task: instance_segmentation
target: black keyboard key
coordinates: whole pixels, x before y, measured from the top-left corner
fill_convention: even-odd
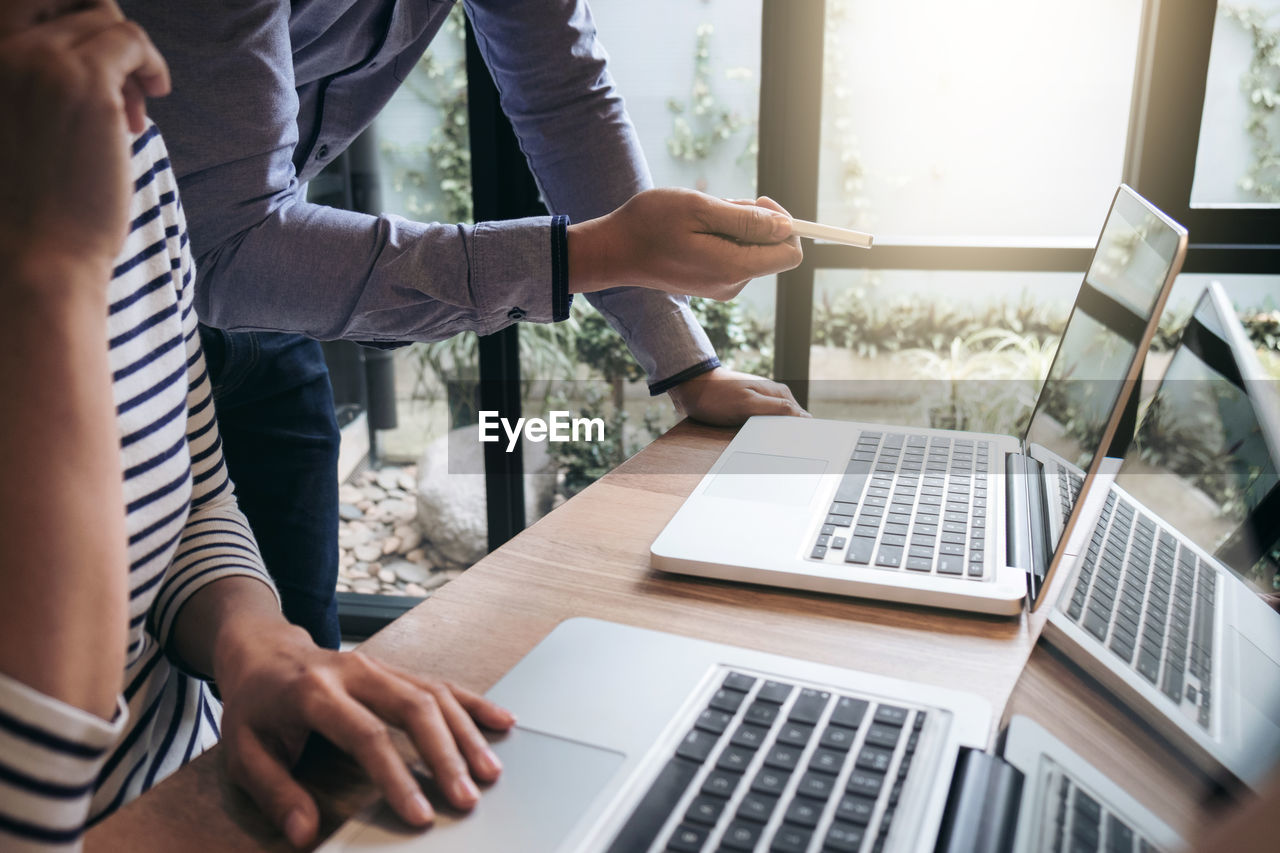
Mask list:
[[[832,724],[854,729],[860,727],[869,705],[866,700],[843,696],[838,698],[830,719]]]
[[[700,763],[708,757],[718,738],[710,733],[694,728],[686,736],[675,751],[678,756]]]
[[[862,536],[853,536],[850,540],[849,547],[845,555],[845,561],[851,563],[870,564],[875,545],[874,539]]]
[[[744,716],[744,721],[768,727],[772,725],[779,713],[779,706],[757,698],[748,708]]]
[[[853,516],[828,514],[824,522],[824,526],[829,525],[835,528],[847,528],[851,526],[853,521]]]
[[[821,746],[838,751],[848,751],[857,736],[855,730],[836,725],[829,725],[824,732],[820,741]]]
[[[732,717],[730,713],[712,708],[707,708],[700,715],[695,724],[695,728],[717,735],[723,733],[727,727]]]
[[[725,678],[722,684],[722,687],[745,692],[750,690],[754,685],[757,679],[752,676],[737,672],[730,672]]]
[[[808,768],[833,775],[838,774],[843,765],[846,752],[842,751],[820,748],[814,752]]]
[[[937,565],[937,569],[940,574],[958,576],[964,574],[964,561],[963,556],[951,555],[942,554],[938,558]]]
[[[707,826],[714,826],[718,820],[724,808],[726,800],[722,798],[703,794],[699,794],[692,802],[684,818],[686,823],[695,823]]]
[[[727,827],[721,841],[722,848],[741,851],[750,851],[754,849],[760,837],[763,828],[760,824],[750,821],[734,820]]]
[[[779,829],[772,841],[769,849],[771,853],[805,853],[809,845],[812,835],[811,830],[797,826],[791,826],[784,824]]]
[[[756,775],[751,784],[751,790],[761,794],[776,796],[780,795],[786,784],[789,777],[788,773],[764,766]]]
[[[700,790],[704,794],[727,798],[731,796],[741,778],[741,773],[719,769],[715,769],[707,775]]]
[[[860,848],[865,837],[865,827],[840,822],[836,822],[830,828],[824,841],[823,851],[833,851],[833,853],[856,853]]]
[[[813,724],[817,722],[830,699],[830,693],[808,689],[803,689],[793,705],[788,715],[789,720]]]
[[[763,824],[767,822],[775,810],[778,801],[778,797],[752,791],[748,791],[741,801],[736,817],[741,820],[752,820]]]
[[[713,696],[709,703],[711,708],[727,712],[731,714],[736,713],[746,695],[744,691],[722,687]]]
[[[871,473],[872,463],[866,460],[853,459],[849,462],[834,497],[836,501],[856,503],[859,499]]]
[[[1101,641],[1105,638],[1108,627],[1108,619],[1106,615],[1101,614],[1096,610],[1090,609],[1085,616],[1084,625],[1084,629]]]
[[[693,824],[682,824],[676,828],[668,842],[666,850],[675,853],[699,853],[709,833],[709,829]]]
[[[879,795],[884,783],[884,775],[873,771],[855,769],[850,775],[846,783],[846,790],[854,794],[858,794],[873,798]]]
[[[740,725],[731,738],[729,743],[753,749],[757,749],[763,742],[768,732],[767,728],[745,723]]]
[[[835,788],[835,778],[828,774],[808,769],[801,778],[797,790],[797,794],[812,797],[823,800],[827,799]]]
[[[907,709],[896,706],[885,704],[879,705],[873,718],[874,722],[886,725],[895,726],[900,726],[904,725],[909,713]]]
[[[801,796],[796,796],[785,811],[784,820],[788,823],[809,828],[816,827],[825,804],[824,801]]]
[[[860,769],[874,771],[880,773],[886,772],[892,760],[892,752],[878,747],[870,746],[864,746],[859,753],[856,766]]]
[[[644,853],[652,844],[657,834],[699,770],[699,764],[679,758],[673,758],[659,773],[650,787],[610,846],[607,853]]]
[[[737,773],[743,773],[755,755],[754,750],[731,744],[722,751],[716,760],[716,767],[725,770]]]
[[[901,728],[897,726],[875,723],[869,728],[865,743],[890,749],[895,748],[901,733]]]
[[[1157,683],[1158,673],[1158,657],[1150,652],[1145,647],[1139,652],[1137,666],[1138,672],[1146,679],[1153,684]]]
[[[869,823],[875,808],[875,800],[865,796],[850,793],[843,796],[836,810],[836,818],[851,823],[865,826]]]
[[[764,765],[777,769],[789,771],[795,768],[799,760],[803,747],[791,746],[784,744],[775,744],[766,755]]]
[[[799,747],[804,747],[808,742],[814,731],[814,726],[802,723],[787,721],[780,729],[776,739],[778,743]]]
[[[900,567],[903,556],[903,550],[902,546],[882,545],[879,550],[876,560],[876,565],[895,568]]]
[[[908,570],[926,572],[931,572],[933,567],[933,563],[932,559],[922,557],[910,556],[905,560],[905,565]]]
[[[825,559],[828,549],[825,545],[815,545],[810,554],[810,559],[820,560]]]

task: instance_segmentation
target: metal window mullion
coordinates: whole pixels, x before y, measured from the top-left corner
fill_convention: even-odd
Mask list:
[[[1257,252],[1259,246],[1280,245],[1280,208],[1258,209],[1191,207],[1191,202],[1213,35],[1219,4],[1214,0],[1148,0],[1144,6],[1128,141],[1123,179],[1189,230],[1190,241],[1185,268],[1219,272],[1242,270],[1280,273],[1280,252]],[[1231,246],[1253,254],[1248,259],[1233,259]],[[1231,269],[1206,267],[1211,263],[1226,263]]]
[[[757,191],[778,201],[798,218],[816,219],[817,210],[825,11],[825,0],[762,0],[761,79]],[[778,275],[775,308],[775,377],[789,385],[801,405],[807,405],[814,276],[814,264],[807,259],[799,268]]]

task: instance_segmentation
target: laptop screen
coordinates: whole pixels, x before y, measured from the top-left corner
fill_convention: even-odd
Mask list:
[[[1234,311],[1223,317],[1222,307],[1230,307],[1220,290],[1220,305],[1215,305],[1212,288],[1201,297],[1152,399],[1147,404],[1132,446],[1117,476],[1117,484],[1174,529],[1179,531],[1262,591],[1273,592],[1276,566],[1270,555],[1279,535],[1274,506],[1280,495],[1275,449],[1280,437],[1268,411],[1274,411],[1275,383],[1263,376]]]
[[[1163,288],[1179,258],[1184,232],[1127,189],[1121,186],[1105,223],[1100,239],[1024,437],[1025,452],[1042,461],[1050,458],[1081,478],[1100,454],[1124,387],[1153,316],[1161,306]],[[1060,523],[1049,530],[1048,552],[1056,552],[1063,529]]]

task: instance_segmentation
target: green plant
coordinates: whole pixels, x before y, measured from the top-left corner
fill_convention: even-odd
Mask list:
[[[812,339],[814,344],[845,348],[865,357],[911,349],[943,350],[957,339],[968,339],[977,344],[993,346],[996,339],[977,335],[989,329],[1000,329],[1031,336],[1040,341],[1057,337],[1067,320],[1058,310],[1033,301],[1025,294],[1018,302],[990,305],[981,310],[945,300],[916,298],[882,299],[872,295],[878,279],[868,274],[867,285],[839,291],[834,295],[826,291],[814,306]]]
[[[687,102],[668,97],[667,107],[672,116],[672,127],[667,139],[668,153],[676,160],[691,163],[698,163],[706,160],[721,146],[747,128],[754,126],[754,119],[746,119],[736,111],[722,106],[714,90],[710,44],[714,29],[710,23],[701,23],[695,31],[694,74],[690,95]],[[738,163],[754,172],[757,143],[755,134],[751,133],[744,149],[737,159]],[[752,75],[748,69],[736,68],[725,71],[728,80],[744,80]],[[706,190],[705,179],[700,179],[698,189]]]
[[[1276,111],[1280,103],[1280,30],[1269,22],[1274,13],[1251,7],[1222,4],[1219,10],[1226,20],[1234,21],[1246,30],[1252,41],[1252,51],[1248,68],[1241,75],[1240,86],[1248,101],[1249,114],[1245,124],[1245,131],[1252,140],[1253,160],[1237,183],[1241,189],[1266,202],[1280,201],[1280,140],[1277,136]]]
[[[417,218],[431,218],[451,222],[470,222],[473,218],[465,59],[460,59],[445,64],[434,50],[428,49],[402,87],[437,112],[438,120],[425,144],[406,145],[384,142],[380,147],[391,168],[392,184],[397,192],[408,192],[405,203],[407,213]],[[460,47],[464,43],[465,21],[462,4],[458,4],[449,12],[441,35]],[[437,212],[433,198],[441,199],[444,208]]]
[[[722,302],[701,298],[691,298],[691,306],[694,314],[703,328],[722,363],[728,368],[754,374],[768,376],[772,374],[773,362],[773,331],[771,323],[759,317],[739,301]]]
[[[1057,349],[1058,338],[1017,333],[1003,328],[989,328],[952,340],[945,353],[923,348],[905,350],[900,360],[926,383],[924,396],[929,410],[930,426],[935,428],[1019,434],[1025,429],[1037,396]]]

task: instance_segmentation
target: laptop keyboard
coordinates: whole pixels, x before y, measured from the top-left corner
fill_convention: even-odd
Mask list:
[[[1213,655],[1215,571],[1153,520],[1111,491],[1099,519],[1065,613],[1182,708],[1208,730],[1213,706],[1211,692]]]
[[[883,849],[926,718],[925,711],[730,671],[607,850],[611,853],[641,853],[652,850],[679,853],[767,851],[771,853],[845,853]]]
[[[832,504],[809,554],[810,559],[979,580],[985,575],[991,442],[893,432],[863,431],[859,437]]]
[[[1048,850],[1054,853],[1158,853],[1158,848],[1132,828],[1127,822],[1110,810],[1099,800],[1089,794],[1063,772],[1056,784],[1051,785],[1045,804],[1045,823],[1049,831]]]
[[[1064,525],[1070,516],[1084,484],[1084,477],[1061,465],[1055,465],[1057,471],[1058,493],[1061,511],[1061,518]]]

